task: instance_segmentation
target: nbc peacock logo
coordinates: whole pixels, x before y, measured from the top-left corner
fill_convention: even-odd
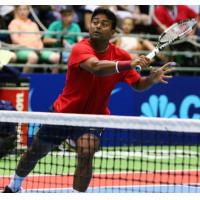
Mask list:
[[[142,116],[151,117],[158,117],[173,118],[177,118],[177,115],[175,114],[176,110],[176,107],[174,103],[170,102],[169,101],[167,96],[165,95],[155,96],[157,95],[151,95],[149,98],[148,102],[144,102],[141,106],[141,108]]]

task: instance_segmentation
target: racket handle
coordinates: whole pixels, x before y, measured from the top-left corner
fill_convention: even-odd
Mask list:
[[[146,56],[147,58],[151,59],[160,51],[158,50],[160,49],[156,48]],[[135,69],[137,72],[141,72],[142,69],[141,66],[137,65],[135,68]]]
[[[157,48],[156,48],[146,56],[147,58],[152,59],[154,57],[155,57],[156,54],[159,53],[159,49]]]
[[[135,68],[135,70],[139,73],[140,73],[142,69],[140,65],[137,65]]]

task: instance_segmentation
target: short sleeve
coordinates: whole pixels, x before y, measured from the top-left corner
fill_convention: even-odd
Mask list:
[[[9,25],[8,27],[9,31],[18,31],[17,21],[16,20],[12,20]]]
[[[56,30],[56,26],[57,22],[54,22],[50,24],[47,31],[44,35],[44,38],[54,38],[55,36],[56,35],[51,33],[51,32],[55,32]]]
[[[72,49],[70,57],[68,63],[69,67],[71,65],[75,65],[79,66],[80,63],[83,62],[88,59],[94,57],[96,57],[95,54],[90,46],[83,44],[81,44],[79,43],[75,45]]]

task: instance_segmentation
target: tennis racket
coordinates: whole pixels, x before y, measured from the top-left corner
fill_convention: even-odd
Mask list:
[[[171,45],[172,44],[176,41],[181,39],[187,36],[195,27],[197,23],[196,19],[192,18],[191,19],[187,19],[179,22],[172,25],[167,29],[159,36],[157,44],[154,50],[151,52],[145,57],[148,57],[150,59],[154,58],[156,54],[157,54],[167,46]],[[140,65],[136,66],[136,71],[140,72],[142,69]]]

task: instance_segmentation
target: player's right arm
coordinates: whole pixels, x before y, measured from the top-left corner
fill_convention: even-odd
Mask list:
[[[132,69],[135,69],[136,66],[139,65],[143,68],[145,68],[150,64],[150,60],[147,57],[143,56],[139,56],[139,57],[133,60],[125,61],[117,61],[119,62],[104,60],[99,60],[98,58],[94,57],[92,57],[80,63],[80,67],[85,70],[95,74],[99,76],[104,76],[113,74]]]
[[[123,51],[122,50],[118,51],[119,58],[118,57],[114,57],[119,59],[119,60],[120,61],[103,60],[99,60],[96,55],[96,53],[87,40],[80,41],[82,42],[76,44],[72,49],[70,57],[68,62],[68,66],[78,67],[89,72],[99,76],[104,76],[111,75],[117,73],[119,73],[130,70],[135,69],[136,66],[139,65],[143,68],[147,68],[150,63],[150,59],[142,55],[133,60],[132,60],[127,52]]]

